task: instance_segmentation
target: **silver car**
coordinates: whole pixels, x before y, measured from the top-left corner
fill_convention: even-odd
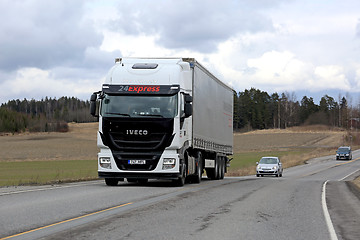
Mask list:
[[[282,165],[279,158],[277,157],[262,157],[259,162],[255,163],[257,164],[256,171],[256,175],[257,177],[267,175],[274,175],[277,177],[282,177],[283,170]]]

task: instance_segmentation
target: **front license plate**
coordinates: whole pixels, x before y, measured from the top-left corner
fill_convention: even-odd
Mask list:
[[[146,164],[146,160],[128,160],[128,164]]]

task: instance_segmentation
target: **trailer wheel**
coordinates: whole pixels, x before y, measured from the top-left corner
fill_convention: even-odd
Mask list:
[[[218,178],[216,179],[222,179],[222,173],[223,175],[222,171],[223,167],[222,161],[222,157],[219,157],[218,159],[219,165],[218,163],[219,168],[218,173]]]
[[[225,173],[225,163],[226,165],[225,160],[225,158],[221,157],[220,160],[220,168],[219,175],[219,179],[224,179]]]
[[[221,159],[223,158],[216,156],[215,165],[215,175],[214,179],[217,180],[221,179],[222,164],[220,163],[222,162]]]
[[[206,169],[207,177],[213,180],[215,180],[219,179],[219,161],[218,157],[215,157],[215,166],[214,168],[210,168]]]
[[[114,178],[105,178],[105,182],[107,186],[117,186],[118,184],[118,179]]]

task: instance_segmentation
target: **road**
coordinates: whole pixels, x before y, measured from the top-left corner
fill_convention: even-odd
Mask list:
[[[355,151],[353,161],[335,161],[333,156],[315,159],[304,165],[286,169],[282,178],[249,176],[243,177],[227,177],[223,180],[211,181],[204,178],[201,184],[188,184],[183,187],[172,187],[170,182],[150,181],[146,187],[121,181],[117,187],[108,187],[101,181],[82,182],[48,186],[16,187],[0,188],[0,238],[5,239],[266,239],[360,239],[360,196],[348,182],[360,174],[360,151]]]

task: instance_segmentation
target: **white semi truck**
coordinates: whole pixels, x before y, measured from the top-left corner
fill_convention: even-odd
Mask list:
[[[187,181],[199,184],[205,169],[208,179],[223,179],[230,162],[228,156],[233,154],[233,89],[222,82],[192,58],[118,58],[108,74],[100,92],[93,93],[91,97],[91,114],[99,118],[99,129],[97,139],[97,145],[100,149],[98,156],[98,174],[100,178],[104,178],[107,185],[112,186],[117,185],[119,181],[123,181],[145,183],[150,179],[163,179],[172,180],[177,186],[183,186]]]

